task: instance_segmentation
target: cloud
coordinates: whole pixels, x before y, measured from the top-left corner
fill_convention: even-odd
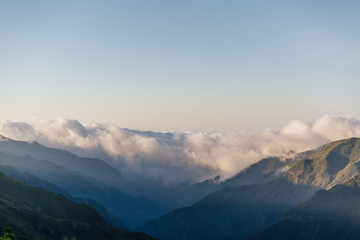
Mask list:
[[[116,126],[94,123],[81,123],[76,120],[65,119],[47,120],[35,119],[25,122],[0,121],[0,134],[18,140],[37,141],[45,145],[69,150],[83,156],[101,157],[110,161],[121,168],[120,170],[125,176],[138,175],[162,180],[167,183],[172,183],[190,180],[199,181],[219,175],[223,178],[229,177],[262,158],[270,156],[286,156],[296,152],[304,151],[315,148],[334,140],[360,136],[360,121],[350,117],[329,116],[325,115],[313,122],[293,121],[277,130],[265,129],[260,131],[240,130],[236,131],[208,132],[200,131],[165,133],[124,129]]]

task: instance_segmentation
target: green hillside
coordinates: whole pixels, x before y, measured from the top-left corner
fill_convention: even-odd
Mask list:
[[[313,239],[339,240],[340,239],[356,240],[360,238],[360,175],[357,175],[344,183],[335,186],[329,190],[320,190],[309,200],[304,203],[300,204],[286,213],[282,220],[270,228],[255,236],[252,240],[281,240],[296,239],[300,240]]]
[[[289,164],[287,171],[281,176],[274,180],[264,184],[227,188],[209,195],[190,207],[178,209],[158,219],[149,222],[139,229],[163,240],[194,240],[211,239],[215,240],[230,239],[246,239],[277,222],[286,211],[294,206],[311,198],[315,191],[330,187],[338,179],[344,181],[358,173],[357,168],[349,172],[345,169],[358,165],[360,153],[360,140],[355,138],[330,143],[306,158]],[[276,159],[270,162],[277,163]]]
[[[3,229],[8,226],[11,226],[18,239],[33,239],[38,236],[40,239],[61,240],[65,236],[69,237],[74,236],[79,240],[84,239],[151,239],[150,237],[141,233],[133,233],[121,231],[109,224],[92,208],[86,205],[72,202],[59,194],[48,191],[38,187],[31,187],[13,180],[0,172],[0,228]]]
[[[58,193],[64,196],[72,201],[77,202],[84,203],[96,209],[102,216],[106,221],[113,225],[122,230],[130,230],[111,215],[106,208],[99,203],[92,199],[84,198],[76,198],[66,191],[58,186],[47,181],[32,175],[28,173],[22,173],[18,171],[14,168],[8,165],[0,165],[0,171],[15,180],[26,184],[32,186],[40,187],[56,193]]]
[[[218,191],[226,187],[238,187],[242,185],[248,185],[263,184],[271,181],[277,178],[288,169],[288,165],[293,162],[311,155],[317,150],[312,150],[296,154],[291,157],[287,158],[271,157],[262,159],[246,168],[230,178],[223,181],[219,181],[220,176],[197,183],[185,182],[166,190],[169,193],[166,197],[168,202],[173,203],[173,209],[190,205],[200,200],[206,196],[216,191]]]
[[[260,231],[276,222],[286,210],[297,204],[310,198],[317,189],[310,186],[296,186],[283,177],[265,184],[249,186],[245,185],[235,188],[229,187],[209,195],[192,206],[178,209],[155,220],[151,221],[139,229],[149,234],[162,240],[201,240],[210,239],[214,240],[229,239],[244,239]]]
[[[350,139],[342,140],[331,143],[309,157],[300,161],[295,162],[290,169],[285,175],[286,178],[297,185],[310,185],[316,187],[326,188],[335,184],[341,183],[347,180],[359,172],[358,167],[360,163],[360,139],[356,138],[352,138]]]
[[[125,224],[128,228],[133,229],[144,224],[151,219],[157,218],[168,211],[154,202],[144,197],[138,196],[132,196],[123,192],[116,188],[100,183],[94,179],[86,176],[80,173],[46,160],[38,160],[30,156],[18,156],[4,153],[0,151],[0,165],[7,165],[11,166],[21,173],[28,173],[38,178],[43,179],[52,184],[52,186],[48,184],[38,185],[49,190],[63,194],[66,196],[70,194],[73,198],[70,199],[89,204],[98,210],[101,214],[105,212],[101,208],[106,208],[107,213],[102,215],[113,224],[120,227],[115,221]],[[31,145],[11,140],[12,144],[18,147],[20,153],[24,144],[29,149]],[[63,191],[59,191],[59,187],[67,192],[67,194]],[[36,152],[37,146],[31,153]],[[34,183],[34,177],[30,180]],[[95,201],[99,204],[91,204]],[[104,207],[97,207],[101,204]],[[90,198],[94,201],[88,201]],[[26,179],[18,179],[22,181]],[[55,184],[58,188],[54,188]],[[115,220],[110,220],[110,217]],[[110,216],[108,217],[108,212]]]

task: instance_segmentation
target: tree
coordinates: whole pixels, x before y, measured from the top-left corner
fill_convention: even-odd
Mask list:
[[[77,240],[76,237],[71,237],[71,240]],[[66,237],[64,238],[62,239],[64,240],[68,240],[68,238]],[[0,238],[0,240],[1,240],[1,239]]]
[[[15,234],[12,233],[12,228],[8,227],[5,230],[3,237],[0,237],[0,240],[16,240]]]

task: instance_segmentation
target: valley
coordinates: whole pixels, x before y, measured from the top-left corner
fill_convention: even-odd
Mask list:
[[[122,231],[128,232],[134,230],[146,233],[161,240],[229,239],[275,239],[278,232],[292,224],[293,228],[304,221],[291,216],[294,212],[315,201],[319,201],[317,196],[324,196],[326,202],[327,195],[351,184],[355,195],[350,198],[356,198],[358,166],[360,159],[360,139],[354,138],[333,142],[313,150],[297,154],[290,158],[265,158],[243,170],[231,178],[223,180],[216,178],[197,183],[183,183],[170,190],[158,189],[170,200],[180,198],[183,206],[176,209],[168,209],[143,195],[136,196],[123,191],[137,185],[123,178],[120,172],[101,160],[82,158],[62,150],[47,148],[37,143],[20,142],[3,137],[0,143],[0,171],[15,180],[25,184],[55,192],[74,202],[84,203],[96,209],[106,221]],[[9,219],[3,224],[14,225],[14,230],[19,230],[24,222],[17,223]],[[318,222],[327,217],[304,217],[299,219],[313,219]],[[96,170],[106,175],[106,178],[95,175]],[[81,160],[86,165],[86,169],[79,168]],[[51,203],[56,210],[58,203]],[[313,234],[309,224],[309,235]],[[35,234],[37,230],[33,229],[30,234]],[[346,219],[346,214],[340,219]]]

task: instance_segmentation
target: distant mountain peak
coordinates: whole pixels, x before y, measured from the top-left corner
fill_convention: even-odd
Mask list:
[[[343,193],[347,194],[360,195],[360,188],[354,188],[360,185],[360,138],[351,138],[330,143],[316,149],[300,154],[293,159],[289,159],[287,163],[276,157],[264,159],[246,169],[227,181],[233,181],[237,187],[224,188],[207,196],[191,206],[175,210],[160,218],[149,222],[140,229],[154,236],[164,240],[173,239],[194,239],[198,240],[213,239],[245,239],[277,222],[286,211],[294,206],[311,198],[315,191],[331,186],[334,182],[344,184],[338,185],[328,191],[323,190],[315,194],[322,200],[322,195],[330,193],[341,200]],[[318,201],[316,197],[317,205],[324,208],[329,206],[336,212],[343,205],[338,207],[330,201]],[[262,239],[313,239],[306,236],[302,238],[293,237],[281,238],[274,229],[274,236],[261,235]],[[273,177],[278,172],[277,178],[265,183],[259,182],[258,176],[267,176],[268,172]],[[334,239],[358,239],[359,234],[356,238],[331,238]],[[297,214],[292,214],[292,218],[297,219]],[[243,185],[246,179],[250,185]],[[358,197],[354,203],[358,206]],[[345,202],[344,207],[341,211],[349,204]],[[289,234],[294,229],[288,229]],[[313,215],[309,209],[310,217]],[[329,239],[327,238],[314,238],[318,239]]]
[[[302,185],[311,185],[316,187],[327,188],[345,181],[360,172],[360,138],[348,138],[350,139],[339,140],[326,145],[312,155],[302,160],[295,162],[285,174],[284,176],[294,183]]]
[[[78,172],[90,177],[94,178],[98,181],[117,187],[123,183],[124,179],[119,171],[106,162],[100,159],[92,158],[80,157],[65,150],[47,147],[35,141],[19,141],[10,139],[0,135],[0,151],[7,154],[18,156],[31,156],[38,160],[45,160]]]

